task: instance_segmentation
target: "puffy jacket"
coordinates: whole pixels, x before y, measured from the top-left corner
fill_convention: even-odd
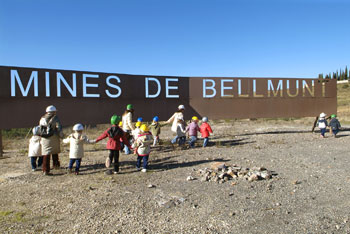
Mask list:
[[[140,134],[136,140],[133,145],[135,149],[136,147],[137,149],[137,154],[140,156],[146,156],[150,154],[151,148],[150,150],[150,146],[153,142],[153,138],[151,133],[150,135],[149,131],[148,133],[144,133]]]
[[[110,139],[108,139],[106,148],[110,150],[121,150],[120,140],[122,140],[122,142],[130,148],[132,148],[131,147],[126,137],[126,135],[124,131],[122,129],[115,125],[112,126],[112,127],[107,130],[96,139],[96,142],[98,142],[102,140],[103,139],[108,137]]]
[[[210,133],[214,133],[213,132],[209,124],[205,122],[203,123],[202,123],[200,127],[200,131],[202,136],[202,138],[206,138],[209,137]]]
[[[186,131],[190,132],[189,133],[189,136],[196,136],[197,138],[197,132],[201,131],[200,130],[198,124],[196,122],[192,122],[186,127]]]
[[[84,155],[84,144],[86,143],[91,144],[96,142],[93,140],[89,140],[87,137],[87,136],[75,133],[70,135],[67,138],[63,139],[63,143],[66,144],[70,144],[70,149],[69,158],[74,159],[79,159],[83,157]]]
[[[172,123],[171,131],[172,131],[176,133],[177,129],[178,121],[179,119],[183,119],[184,117],[182,112],[175,112],[171,118],[166,122],[168,123]]]
[[[41,137],[39,136],[34,136],[36,135],[32,136],[29,142],[28,156],[31,157],[33,157],[42,156],[41,145]]]
[[[124,130],[126,130],[131,131],[135,129],[135,128],[132,123],[132,114],[133,113],[129,112],[128,113],[122,116],[122,122],[123,126],[122,126]]]

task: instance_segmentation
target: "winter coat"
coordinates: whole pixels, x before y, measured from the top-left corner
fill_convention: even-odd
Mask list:
[[[172,121],[172,124],[171,131],[175,132],[176,134],[178,122],[179,119],[183,119],[184,117],[182,112],[175,112],[171,118],[167,121],[167,123],[171,123]]]
[[[129,112],[128,113],[122,116],[122,127],[124,131],[131,131],[135,129],[135,128],[132,124],[132,114],[133,113]]]
[[[200,130],[198,124],[195,122],[191,122],[186,128],[186,133],[187,131],[189,132],[189,136],[196,136],[197,138],[197,132],[201,131]]]
[[[46,113],[40,120],[39,125],[54,129],[54,135],[47,138],[42,137],[41,139],[42,151],[42,155],[47,155],[58,154],[61,152],[60,147],[60,137],[63,137],[62,128],[62,126],[59,119],[57,115],[53,115],[49,113]]]
[[[63,143],[66,144],[70,144],[70,149],[69,158],[74,159],[81,159],[84,155],[84,143],[86,143],[91,144],[96,142],[93,140],[89,140],[87,136],[78,134],[77,133],[73,133],[63,140]]]
[[[132,135],[134,139],[137,139],[138,135],[142,134],[141,133],[141,132],[140,128],[136,128],[132,131]]]
[[[318,121],[318,127],[321,129],[323,129],[327,127],[328,125],[327,120],[324,118],[320,118]]]
[[[28,157],[33,157],[42,156],[41,145],[41,137],[39,136],[34,136],[36,135],[32,136],[29,142]]]
[[[180,123],[179,122],[177,126],[177,130],[176,132],[178,137],[182,137],[186,136],[186,130],[184,126],[184,124]]]
[[[150,146],[153,142],[153,140],[152,133],[151,135],[148,131],[147,133],[143,133],[139,135],[133,145],[134,148],[137,148],[137,152],[138,156],[146,156],[150,154],[151,148],[150,150]]]
[[[329,126],[333,129],[331,130],[339,130],[339,129],[341,126],[339,121],[337,120],[339,119],[333,118],[330,120]]]
[[[210,126],[207,122],[203,122],[205,123],[202,123],[200,127],[200,131],[202,136],[202,138],[206,138],[209,137],[210,133],[214,133],[213,132]]]
[[[98,142],[102,140],[103,139],[108,137],[106,148],[110,150],[121,150],[120,140],[122,140],[122,142],[130,148],[132,148],[131,147],[126,137],[126,135],[124,131],[122,129],[115,125],[112,126],[112,127],[108,129],[96,139],[96,142]]]
[[[158,136],[160,135],[161,129],[160,125],[157,121],[157,123],[152,123],[150,126],[150,130],[153,136]]]

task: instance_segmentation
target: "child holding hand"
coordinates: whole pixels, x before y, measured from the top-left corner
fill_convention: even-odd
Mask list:
[[[149,131],[147,125],[143,124],[140,128],[141,132],[139,136],[137,138],[133,145],[133,148],[135,148],[135,152],[137,155],[137,162],[136,164],[137,170],[140,170],[143,172],[147,172],[148,163],[149,155],[151,150],[150,145],[152,144],[153,140],[152,135]],[[143,159],[143,166],[142,171],[141,168],[141,162]]]
[[[202,119],[202,123],[200,127],[200,131],[202,136],[203,139],[204,137],[203,146],[204,147],[206,147],[209,141],[209,137],[210,133],[214,133],[213,132],[210,125],[206,122],[208,122],[208,118],[207,117],[203,117]]]
[[[33,173],[35,171],[42,166],[43,160],[41,148],[41,138],[39,135],[40,128],[41,127],[37,126],[33,128],[32,133],[33,131],[33,135],[31,138],[29,142],[28,157],[30,157],[31,161],[31,165]]]
[[[189,145],[192,149],[193,148],[195,147],[195,143],[197,140],[197,133],[201,131],[200,130],[198,124],[198,118],[197,116],[193,116],[192,118],[192,122],[186,127],[186,132],[188,132],[190,140],[189,141]]]
[[[95,140],[98,142],[102,140],[103,139],[108,137],[107,145],[106,147],[109,151],[109,156],[106,160],[106,167],[109,167],[113,160],[114,158],[114,174],[120,173],[119,172],[119,150],[121,150],[121,140],[127,147],[131,148],[130,144],[126,136],[126,133],[116,124],[121,120],[121,116],[113,115],[111,118],[111,122],[112,126],[109,128]]]
[[[159,117],[157,116],[156,115],[153,119],[152,124],[150,126],[150,130],[152,134],[153,138],[153,146],[155,146],[158,141],[159,144],[159,136],[161,131],[161,127],[159,123]]]
[[[66,144],[70,144],[70,150],[69,157],[70,159],[68,169],[71,174],[74,163],[76,164],[75,171],[75,175],[79,175],[79,172],[82,159],[84,155],[84,145],[85,143],[90,144],[97,142],[94,140],[89,140],[87,136],[82,134],[84,133],[83,132],[84,128],[82,124],[76,124],[72,127],[74,132],[67,137],[67,138],[63,139],[63,143]]]

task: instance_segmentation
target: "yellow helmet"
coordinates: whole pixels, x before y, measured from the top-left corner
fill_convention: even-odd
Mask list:
[[[121,120],[118,125],[120,127],[122,127],[123,123]]]
[[[149,130],[146,124],[142,124],[140,128],[141,131],[144,132],[148,132]]]
[[[139,121],[137,122],[136,122],[135,126],[138,127],[142,126],[141,125],[141,122]]]
[[[193,120],[198,121],[198,117],[197,116],[193,116],[192,119]]]

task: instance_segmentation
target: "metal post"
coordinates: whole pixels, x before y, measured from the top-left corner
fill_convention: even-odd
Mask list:
[[[2,137],[2,132],[0,128],[0,157],[4,156],[3,155],[3,150]]]

